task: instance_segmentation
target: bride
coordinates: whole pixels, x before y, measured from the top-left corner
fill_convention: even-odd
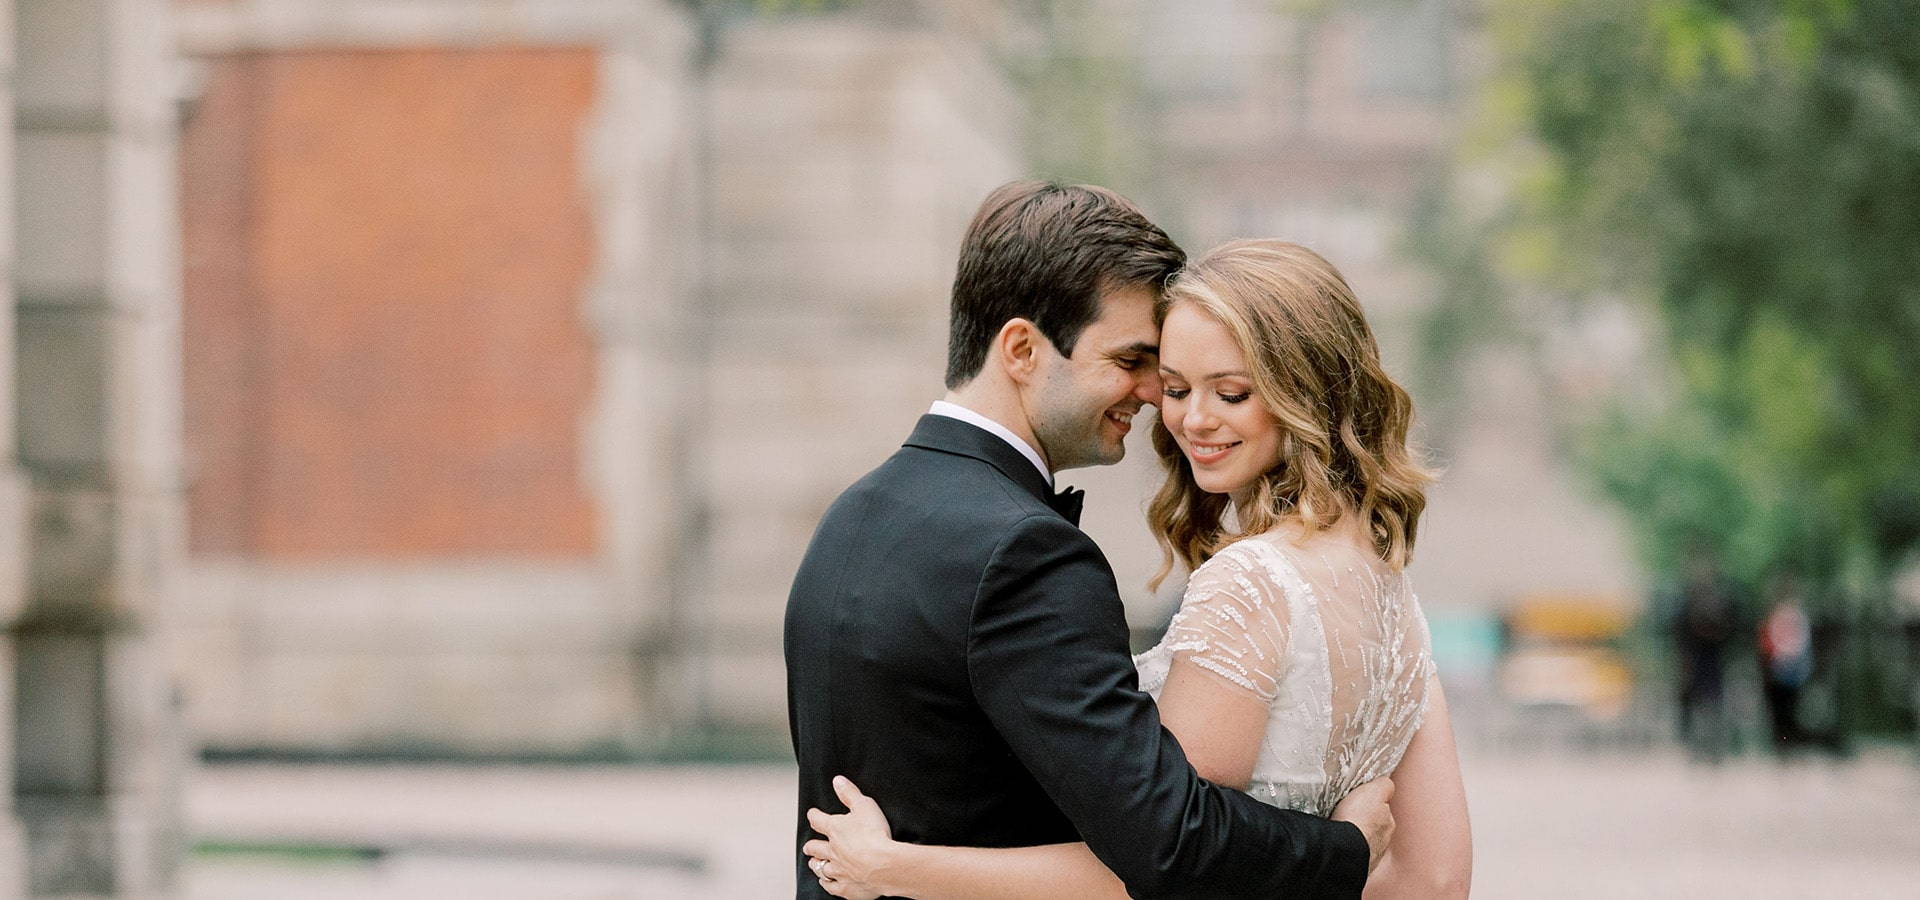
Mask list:
[[[1325,815],[1355,786],[1390,775],[1396,828],[1385,856],[1366,884],[1365,897],[1466,897],[1471,867],[1471,843],[1465,799],[1445,699],[1433,669],[1426,621],[1402,568],[1409,562],[1429,476],[1407,449],[1411,399],[1382,369],[1375,340],[1349,287],[1330,263],[1303,246],[1259,239],[1225,244],[1189,265],[1168,287],[1163,303],[1161,425],[1153,439],[1167,478],[1148,509],[1149,523],[1166,556],[1155,586],[1179,563],[1194,572],[1162,642],[1135,659],[1142,683],[1200,775],[1279,806]],[[905,896],[923,898],[1126,897],[1124,885],[1081,843],[1018,848],[931,847],[892,841],[881,807],[842,777],[834,784],[849,813],[808,812],[818,838],[803,846],[825,890],[839,897]]]

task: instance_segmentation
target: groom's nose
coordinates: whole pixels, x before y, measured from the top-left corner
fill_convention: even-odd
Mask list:
[[[1136,381],[1133,396],[1143,404],[1157,406],[1161,399],[1163,388],[1163,381],[1156,370],[1143,373]]]

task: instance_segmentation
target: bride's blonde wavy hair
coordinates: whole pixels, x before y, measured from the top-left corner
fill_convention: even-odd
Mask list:
[[[1229,497],[1200,490],[1188,461],[1164,426],[1153,430],[1153,446],[1167,474],[1148,510],[1149,525],[1164,553],[1164,563],[1149,584],[1156,589],[1179,561],[1191,572],[1228,543],[1291,523],[1309,534],[1332,527],[1354,514],[1364,523],[1378,557],[1397,570],[1409,563],[1431,473],[1407,443],[1413,407],[1408,393],[1388,376],[1380,362],[1376,341],[1349,286],[1330,262],[1303,246],[1276,240],[1241,240],[1216,247],[1175,275],[1161,299],[1161,314],[1183,304],[1204,312],[1227,327],[1247,361],[1257,396],[1282,431],[1280,460],[1256,482],[1234,514],[1234,527],[1224,524]]]

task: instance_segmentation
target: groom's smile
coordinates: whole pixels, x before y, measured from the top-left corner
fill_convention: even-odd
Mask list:
[[[1131,432],[1132,420],[1142,407],[1159,399],[1160,383],[1158,371],[1159,331],[1153,311],[1157,297],[1152,286],[1132,285],[1101,292],[1099,316],[1082,330],[1070,356],[1054,355],[1033,423],[1037,437],[1054,471],[1120,462],[1125,453],[1124,439]]]

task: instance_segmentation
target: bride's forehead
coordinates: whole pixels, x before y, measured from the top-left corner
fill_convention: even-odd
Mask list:
[[[1231,332],[1221,323],[1204,312],[1185,305],[1179,305],[1170,311],[1162,328],[1161,343],[1162,360],[1184,359],[1219,363],[1240,362],[1243,355]]]

